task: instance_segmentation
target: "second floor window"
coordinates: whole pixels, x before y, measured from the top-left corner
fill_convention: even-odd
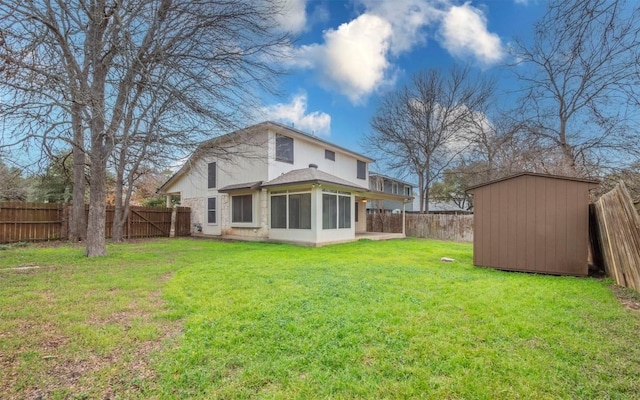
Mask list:
[[[294,146],[293,139],[287,136],[276,134],[276,160],[293,164],[294,160]]]
[[[330,160],[335,161],[335,152],[334,152],[330,150],[326,150],[325,148],[325,159],[326,159]]]
[[[362,161],[358,160],[357,161],[357,178],[360,179],[366,179],[366,163]]]
[[[208,188],[216,188],[216,162],[213,162],[208,164]]]

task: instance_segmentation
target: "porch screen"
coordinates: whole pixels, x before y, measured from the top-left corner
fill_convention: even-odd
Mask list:
[[[271,196],[271,228],[286,229],[287,218],[286,211],[286,195],[281,195],[277,196]]]
[[[289,229],[311,229],[311,193],[306,194],[293,194],[289,195]]]
[[[322,198],[323,218],[323,229],[337,229],[337,196],[334,194],[323,194]]]
[[[271,196],[271,227],[282,229],[311,229],[311,193],[296,193],[298,194],[278,195]]]
[[[323,207],[323,229],[351,228],[351,203],[352,199],[350,194],[346,192],[332,191],[335,193],[323,193]],[[327,192],[331,192],[328,189]]]
[[[338,196],[339,210],[339,215],[338,228],[350,228],[351,226],[350,221],[351,223],[351,197],[342,196]]]

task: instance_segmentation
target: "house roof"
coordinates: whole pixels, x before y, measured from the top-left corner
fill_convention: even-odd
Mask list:
[[[379,173],[370,171],[369,173],[369,177],[378,176],[383,178],[389,180],[404,184],[405,185],[414,187],[418,185],[399,179],[392,177]]]
[[[524,172],[513,175],[489,181],[476,185],[470,187],[465,191],[469,192],[474,190],[478,188],[494,184],[500,182],[517,178],[524,176],[545,177],[543,178],[558,179],[579,182],[587,183],[592,184],[599,184],[600,182],[596,180],[556,175],[544,174],[528,172]]]
[[[191,166],[194,160],[207,148],[219,142],[229,139],[234,136],[264,127],[265,128],[271,127],[281,132],[285,132],[291,134],[300,136],[308,140],[314,141],[324,145],[332,149],[347,153],[358,158],[368,162],[376,161],[367,156],[353,151],[292,127],[273,121],[265,121],[260,123],[256,124],[204,141],[200,143],[195,151],[183,165],[165,182],[155,191],[158,193],[163,193],[163,190],[167,187],[187,171]]]
[[[287,186],[298,184],[326,184],[353,189],[363,190],[367,190],[367,187],[358,186],[346,180],[325,172],[318,170],[317,167],[308,167],[308,168],[293,170],[283,174],[272,180],[262,184],[262,187]]]
[[[252,182],[235,184],[226,186],[222,188],[218,189],[218,192],[222,192],[223,193],[238,190],[256,190],[260,188],[262,183],[262,181],[258,181],[256,182]]]

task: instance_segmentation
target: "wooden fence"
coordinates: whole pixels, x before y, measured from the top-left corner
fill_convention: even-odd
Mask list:
[[[464,242],[473,242],[473,215],[422,214],[406,214],[405,235],[413,237],[426,238]],[[381,214],[367,214],[367,231],[372,232],[381,232],[402,233],[402,214],[379,213]]]
[[[603,195],[599,200],[594,203],[595,217],[599,248],[599,252],[603,262],[607,275],[613,278],[618,285],[633,288],[640,292],[640,218],[634,207],[624,182],[621,181],[619,185],[611,191]]]
[[[68,236],[68,227],[70,211],[70,206],[62,204],[46,203],[0,202],[0,243],[55,240],[66,240]],[[123,238],[168,237],[170,232],[172,209],[168,208],[132,206],[123,228]],[[178,207],[177,212],[175,236],[190,236],[190,207]],[[114,212],[114,207],[108,206],[106,212],[105,237],[111,237]]]
[[[67,239],[67,226],[65,214],[65,206],[61,204],[45,203],[5,202],[0,202],[0,243],[5,243],[14,242]]]

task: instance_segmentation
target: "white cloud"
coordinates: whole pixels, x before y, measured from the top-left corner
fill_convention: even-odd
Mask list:
[[[482,64],[489,65],[496,63],[503,57],[504,51],[499,36],[488,31],[486,18],[483,12],[467,3],[460,6],[452,6],[452,0],[356,0],[365,10],[358,17],[333,29],[326,30],[323,35],[324,42],[301,46],[293,51],[288,61],[294,67],[314,69],[318,73],[319,83],[324,87],[347,96],[352,103],[357,104],[362,102],[372,93],[384,86],[392,84],[398,71],[393,64],[394,58],[421,45],[425,45],[430,34],[440,30],[440,43],[452,56],[465,58],[474,57]]]
[[[500,61],[504,57],[504,52],[500,37],[494,33],[490,33],[487,29],[487,21],[483,12],[467,3],[460,6],[452,6],[443,18],[441,29],[443,47],[447,49],[449,53],[455,56],[462,57],[473,56],[482,63],[486,65],[494,64]]]
[[[280,103],[265,107],[263,111],[267,120],[274,120],[288,124],[293,123],[294,127],[303,131],[323,136],[330,136],[331,115],[317,111],[307,113],[307,96],[304,92],[293,97],[290,103]]]
[[[387,80],[390,64],[386,57],[389,47],[392,30],[390,24],[385,20],[377,16],[365,13],[354,20],[339,26],[337,30],[330,29],[324,32],[325,43],[321,45],[317,44],[300,47],[297,56],[299,65],[314,66],[318,71],[325,86],[336,89],[346,96],[354,103],[359,102]]]
[[[427,35],[423,28],[430,26],[438,21],[443,12],[442,10],[438,9],[438,5],[446,4],[446,1],[422,0],[398,0],[390,1],[368,0],[361,0],[367,9],[369,13],[376,15],[384,19],[390,23],[392,27],[391,44],[390,49],[393,55],[397,55],[410,50],[417,45],[425,44],[427,40]]]
[[[277,16],[277,21],[282,28],[293,33],[299,33],[306,29],[307,24],[306,5],[306,0],[283,0],[283,12]]]
[[[526,5],[524,6],[528,5],[528,0],[514,0],[514,3],[517,4],[522,5]]]

